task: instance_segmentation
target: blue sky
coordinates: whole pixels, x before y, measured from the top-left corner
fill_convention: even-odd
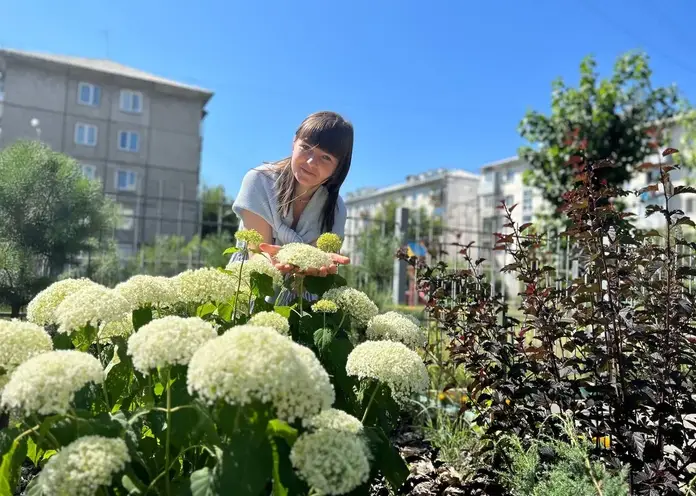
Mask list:
[[[440,167],[477,171],[482,164],[513,155],[522,143],[516,128],[527,109],[547,110],[552,80],[559,76],[574,84],[582,56],[595,54],[601,72],[608,73],[617,55],[638,48],[650,54],[656,85],[676,83],[692,102],[696,101],[696,63],[691,55],[696,39],[693,29],[696,5],[692,0],[665,0],[660,8],[647,0],[538,0],[523,2],[512,0],[473,1],[353,0],[346,2],[311,0],[222,1],[102,0],[0,0],[0,46],[111,59],[164,76],[215,90],[205,125],[202,180],[209,184],[223,184],[233,197],[245,172],[262,161],[281,158],[289,153],[293,131],[307,114],[324,108],[340,112],[352,121],[357,132],[352,167],[342,193],[364,186],[382,186],[401,181],[408,174]]]

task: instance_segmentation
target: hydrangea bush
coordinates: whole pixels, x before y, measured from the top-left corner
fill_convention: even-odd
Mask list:
[[[396,494],[408,476],[408,467],[388,438],[400,421],[404,401],[428,387],[425,365],[415,350],[422,342],[423,330],[402,315],[391,313],[380,318],[376,305],[363,293],[347,286],[340,275],[317,277],[302,274],[302,269],[324,263],[340,243],[328,236],[319,248],[292,246],[279,254],[279,262],[296,265],[297,269],[284,276],[268,258],[252,251],[259,242],[258,233],[246,231],[236,236],[246,256],[222,268],[204,267],[169,278],[138,275],[110,289],[85,279],[61,281],[39,293],[29,306],[29,322],[9,321],[0,326],[3,347],[0,351],[0,410],[10,415],[10,426],[0,432],[0,494],[13,494],[23,465],[30,461],[39,472],[26,491],[32,495],[134,494],[247,495],[367,494],[376,477],[385,477]],[[290,305],[280,306],[273,303],[284,290],[298,295]],[[316,296],[307,300],[305,291]]]

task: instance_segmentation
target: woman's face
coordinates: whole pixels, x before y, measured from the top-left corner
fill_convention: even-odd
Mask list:
[[[297,137],[293,144],[293,150],[291,158],[291,167],[295,178],[298,183],[306,187],[311,188],[319,185],[323,183],[332,176],[338,166],[338,162],[337,158],[317,147],[312,146]]]

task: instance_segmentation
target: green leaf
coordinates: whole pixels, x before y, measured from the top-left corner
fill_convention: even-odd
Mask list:
[[[233,316],[234,306],[228,303],[221,303],[217,309],[219,317],[225,322],[230,322]]]
[[[52,337],[53,344],[55,350],[70,350],[74,348],[71,338],[67,333],[56,332]]]
[[[2,456],[9,452],[12,447],[15,438],[20,435],[21,431],[19,429],[12,427],[14,428],[5,428],[0,430],[0,459],[2,459]]]
[[[321,362],[331,377],[332,383],[334,387],[336,396],[335,408],[340,409],[352,414],[358,414],[355,399],[354,387],[358,384],[355,378],[348,375],[346,371],[346,365],[348,356],[354,348],[344,331],[340,331],[331,341],[324,354],[319,356]]]
[[[201,318],[207,317],[217,310],[218,307],[214,304],[210,302],[201,305],[197,308],[197,312],[196,315]]]
[[[82,327],[71,335],[72,342],[75,348],[80,351],[86,352],[89,348],[94,342],[96,338],[97,334],[97,329],[91,325],[87,325]]]
[[[250,281],[253,287],[255,287],[257,291],[260,296],[273,296],[275,293],[273,282],[273,278],[269,275],[255,272],[253,272],[250,277]]]
[[[318,351],[320,355],[324,355],[329,349],[334,338],[337,332],[332,329],[328,328],[319,328],[314,333],[314,344]]]
[[[133,366],[131,357],[127,353],[127,343],[123,337],[113,337],[112,340],[114,342],[113,355],[111,360],[105,369],[105,379],[104,386],[106,389],[111,405],[117,404],[121,403],[121,399],[126,395],[133,380]]]
[[[376,467],[388,481],[395,493],[399,494],[399,490],[409,476],[409,470],[407,465],[396,448],[389,440],[383,430],[378,427],[365,427],[365,433],[369,441],[370,449],[372,450],[374,463]]]
[[[215,480],[213,472],[210,468],[206,467],[195,471],[191,474],[190,481],[190,488],[192,496],[217,496],[218,493],[215,490]]]
[[[132,321],[135,331],[137,331],[143,326],[147,324],[152,321],[153,316],[151,307],[145,307],[136,309],[132,313]]]
[[[234,407],[227,405],[222,405],[217,412],[218,425],[225,435],[223,454],[213,470],[218,494],[230,494],[256,496],[261,492],[272,477],[273,465],[272,449],[267,431],[271,416],[270,408],[257,402],[243,407]]]
[[[229,247],[221,254],[226,255],[230,255],[238,252],[240,250],[236,247]]]
[[[2,459],[2,463],[0,463],[0,495],[14,495],[18,483],[21,472],[21,466],[25,459],[27,454],[27,439],[26,437],[18,441],[13,441],[12,445],[8,453]]]
[[[43,456],[45,451],[36,445],[34,441],[30,437],[27,440],[27,456],[36,467],[39,463]]]
[[[281,438],[284,439],[292,446],[297,438],[298,436],[298,431],[285,422],[278,419],[272,419],[268,424],[267,430],[270,436]]]
[[[292,311],[292,307],[290,306],[274,306],[274,311],[285,317],[289,319]]]
[[[334,286],[335,279],[336,275],[328,275],[324,277],[316,276],[306,276],[304,279],[304,289],[312,294],[318,295],[322,295]]]

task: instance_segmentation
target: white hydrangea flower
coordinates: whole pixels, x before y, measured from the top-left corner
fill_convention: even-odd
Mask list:
[[[86,278],[81,278],[75,279],[71,278],[55,282],[48,287],[37,294],[29,303],[27,307],[27,320],[38,325],[47,325],[56,323],[56,319],[54,313],[56,309],[67,296],[96,283]]]
[[[140,275],[136,275],[125,281],[115,286],[114,290],[124,297],[131,305],[132,310],[150,305],[167,304],[175,303],[177,300],[177,294],[175,286],[170,278],[160,276]]]
[[[341,410],[332,408],[323,411],[314,417],[309,421],[308,426],[315,430],[324,429],[330,429],[358,434],[363,432],[363,425],[359,419]]]
[[[54,350],[51,338],[43,327],[33,323],[16,320],[0,320],[0,393],[14,370],[25,361],[32,357],[45,352]]]
[[[59,332],[69,334],[88,324],[96,328],[102,323],[123,319],[130,311],[130,303],[114,290],[95,283],[67,296],[55,311],[56,321],[59,325]]]
[[[416,324],[406,316],[398,312],[390,311],[374,317],[368,322],[366,333],[367,340],[387,340],[400,342],[413,349],[423,346],[425,343],[426,337],[420,326]]]
[[[194,353],[189,365],[187,382],[189,393],[197,395],[211,405],[219,399],[234,405],[246,405],[256,400],[273,405],[277,418],[293,423],[298,418],[305,422],[315,415],[331,406],[336,396],[328,375],[317,358],[311,350],[296,343],[271,328],[249,325],[235,326],[221,336],[206,343]]]
[[[114,475],[124,470],[131,459],[125,440],[118,438],[109,438],[101,436],[91,435],[79,438],[61,450],[50,458],[38,476],[38,484],[43,494],[59,496],[94,496],[101,486],[111,486]]]
[[[105,323],[100,326],[98,333],[98,338],[101,340],[105,340],[114,337],[122,337],[126,338],[135,332],[131,314],[127,314],[122,319]]]
[[[251,277],[252,273],[266,274],[273,279],[274,288],[283,285],[283,275],[265,256],[256,254],[243,262],[239,260],[235,261],[231,261],[226,265],[226,270],[230,271],[235,279],[235,290],[241,273],[241,285],[240,290],[248,292],[251,288]]]
[[[326,299],[322,299],[314,303],[311,307],[312,311],[316,313],[335,313],[338,311],[338,307],[336,303],[332,301]]]
[[[285,335],[289,335],[290,328],[288,319],[274,311],[264,311],[256,314],[251,317],[248,323],[250,325],[269,327],[274,329],[281,334]]]
[[[101,384],[104,379],[104,372],[99,360],[87,353],[71,350],[54,350],[37,355],[27,360],[17,367],[3,391],[2,398],[2,406],[19,412],[27,416],[34,414],[46,415],[55,414],[65,414],[70,408],[76,392],[89,383]]]
[[[302,434],[293,445],[290,455],[290,461],[302,479],[316,491],[320,494],[331,495],[346,494],[367,481],[370,471],[370,465],[364,442],[358,435],[349,432],[330,429],[322,429],[314,432]]]
[[[330,266],[333,262],[331,255],[313,246],[302,243],[289,243],[282,246],[276,255],[276,260],[282,264],[288,264],[296,266],[303,270],[313,268],[317,269]]]
[[[235,280],[232,276],[217,269],[208,267],[198,269],[185,271],[174,277],[173,280],[177,293],[178,300],[188,303],[220,302],[227,302],[234,297],[237,287]]]
[[[378,307],[374,304],[366,294],[356,289],[345,286],[337,288],[333,288],[324,293],[322,298],[333,302],[337,304],[341,311],[350,316],[354,323],[360,326],[366,326],[370,319],[377,315],[379,311]]]
[[[426,367],[418,354],[401,343],[390,341],[367,341],[356,346],[348,356],[346,367],[347,375],[356,376],[360,379],[369,378],[374,379],[389,386],[394,399],[399,402],[405,401],[410,395],[423,392],[428,388],[429,378]]]
[[[142,327],[134,334],[129,337],[127,353],[132,357],[134,367],[146,376],[154,369],[174,365],[187,365],[194,353],[198,349],[206,342],[217,337],[217,333],[213,325],[197,317],[186,318],[175,316],[166,316],[150,322]]]

